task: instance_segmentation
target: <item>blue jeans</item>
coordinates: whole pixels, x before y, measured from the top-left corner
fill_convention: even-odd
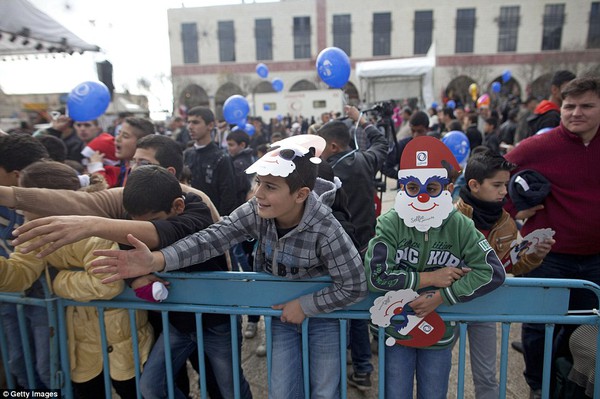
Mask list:
[[[578,279],[587,280],[600,285],[600,254],[587,256],[560,254],[551,252],[546,257],[541,265],[526,275],[526,277],[545,278]],[[536,390],[542,388],[543,364],[545,332],[544,325],[524,323],[522,327],[522,341],[524,352],[525,367],[524,376],[531,389]],[[569,303],[570,310],[598,308],[598,301],[595,295],[589,290],[572,290]],[[568,344],[569,334],[556,331],[558,337],[553,346],[561,348]],[[573,326],[560,327],[565,330],[572,330]]]
[[[371,348],[369,336],[369,330],[368,321],[363,319],[353,319],[349,321],[349,344],[350,346],[353,369],[355,373],[365,373],[369,374],[373,372],[373,366],[371,363]]]
[[[385,348],[385,397],[397,399],[413,399],[413,381],[416,372],[417,384],[417,399],[446,399],[447,394],[452,355],[452,348],[439,349],[421,349],[397,345]]]
[[[340,398],[340,390],[339,390],[341,374],[339,333],[340,329],[338,319],[328,319],[310,318],[308,323],[310,395],[311,399],[326,398]],[[301,326],[289,323],[283,323],[277,318],[272,318],[272,361],[271,382],[269,388],[269,399],[304,399],[304,389],[302,361]]]
[[[27,388],[50,388],[50,358],[49,347],[50,341],[48,320],[46,308],[37,306],[24,306],[24,312],[26,319],[27,330],[32,357],[35,359],[34,367],[35,379],[35,387],[31,387],[28,383],[26,369],[26,363],[29,359],[25,359],[23,349],[17,315],[17,309],[15,304],[8,303],[0,304],[0,312],[2,316],[2,323],[6,335],[8,347],[9,367],[11,373],[15,378],[17,384],[22,387]],[[37,282],[33,284],[36,286],[36,293],[32,294],[33,297],[39,297],[37,289],[43,290],[40,283]]]
[[[209,360],[223,398],[234,398],[231,338],[230,323],[224,323],[216,326],[204,328],[204,347],[205,355]],[[163,332],[157,340],[144,367],[140,383],[141,394],[145,399],[166,398],[168,393]],[[188,333],[181,333],[173,327],[169,325],[169,345],[171,350],[173,371],[174,375],[184,366],[187,359],[197,348],[196,332]],[[242,398],[251,399],[253,395],[240,367],[240,393]],[[187,399],[185,395],[175,387],[176,398]],[[241,355],[241,339],[238,345],[239,352]]]

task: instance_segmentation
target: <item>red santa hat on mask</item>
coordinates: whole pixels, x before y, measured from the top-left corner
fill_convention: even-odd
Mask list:
[[[402,153],[398,175],[399,179],[405,177],[414,176],[423,182],[432,176],[448,177],[448,172],[444,165],[450,166],[458,172],[461,168],[451,151],[441,140],[431,136],[420,136],[409,141]]]
[[[111,165],[117,165],[119,162],[115,155],[115,138],[111,135],[107,133],[102,133],[92,140],[90,142],[81,152],[82,155],[87,158],[91,157],[97,150],[104,155],[104,163]]]

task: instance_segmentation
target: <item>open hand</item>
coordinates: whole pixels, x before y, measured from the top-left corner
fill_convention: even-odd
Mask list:
[[[40,238],[21,248],[21,253],[28,253],[36,250],[47,244],[50,244],[35,256],[39,258],[45,257],[65,245],[70,244],[91,236],[89,230],[93,225],[94,216],[51,216],[33,220],[26,223],[14,230],[12,234],[16,237],[13,241],[13,245],[20,245],[29,241],[35,238]]]
[[[108,273],[110,276],[101,281],[105,284],[123,279],[137,277],[146,275],[164,269],[164,258],[161,252],[151,252],[145,244],[129,233],[127,237],[129,242],[134,248],[130,250],[95,250],[93,255],[105,257],[92,262],[93,269],[92,272],[96,274]]]

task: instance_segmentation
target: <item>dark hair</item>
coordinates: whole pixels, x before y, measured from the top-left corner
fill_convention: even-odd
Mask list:
[[[341,147],[345,148],[349,146],[350,140],[350,133],[348,128],[346,124],[340,121],[335,120],[331,120],[318,129],[317,134],[325,139],[327,143],[331,142],[335,142]]]
[[[145,136],[155,134],[155,127],[153,123],[149,120],[144,118],[134,117],[127,117],[124,122],[125,122],[129,125],[137,130],[135,134],[138,140],[139,139]]]
[[[258,145],[255,150],[256,153],[261,152],[264,154],[266,154],[269,150],[269,145],[264,143]]]
[[[556,72],[555,72],[551,80],[551,85],[555,86],[560,88],[563,84],[572,80],[576,78],[576,75],[570,71],[566,70],[560,70]]]
[[[81,184],[76,171],[66,164],[54,161],[45,160],[32,163],[20,171],[19,180],[20,187],[31,187],[55,189],[80,190]]]
[[[411,116],[409,120],[409,125],[414,126],[422,126],[428,128],[429,128],[429,119],[428,114],[422,111],[418,111],[411,115]]]
[[[572,80],[565,86],[561,93],[562,99],[564,99],[568,96],[579,96],[589,91],[593,92],[596,96],[600,97],[600,78],[596,77],[585,77]]]
[[[506,171],[510,172],[516,168],[516,165],[508,161],[502,156],[492,151],[484,151],[471,156],[468,161],[464,174],[465,180],[467,182],[472,179],[475,179],[478,183],[483,183],[484,179],[489,178],[499,171]]]
[[[151,149],[155,151],[155,157],[160,166],[166,168],[173,167],[175,170],[175,177],[180,180],[183,169],[183,155],[180,147],[175,141],[168,137],[160,135],[150,135],[142,138],[137,141],[136,148],[145,149]]]
[[[475,112],[469,112],[468,114],[469,122],[472,124],[474,124],[478,122],[479,115]]]
[[[486,119],[485,118],[485,122],[493,126],[494,129],[498,127],[498,118],[494,117],[490,117]]]
[[[0,136],[0,165],[6,172],[19,171],[23,169],[32,163],[48,157],[48,153],[46,149],[40,141],[28,134],[20,133],[16,133],[4,136]]]
[[[287,176],[285,180],[289,187],[291,194],[303,187],[307,187],[312,191],[314,188],[318,170],[318,165],[311,162],[310,159],[315,156],[315,149],[311,148],[308,153],[303,156],[297,156],[292,160],[296,166],[294,171]]]
[[[227,141],[231,140],[236,142],[238,145],[242,143],[245,143],[247,148],[249,146],[250,140],[250,136],[244,131],[240,129],[234,131],[232,131],[228,134],[226,139]]]
[[[444,107],[442,110],[442,112],[443,114],[448,116],[452,119],[456,119],[456,117],[454,114],[454,109],[449,107]]]
[[[448,127],[448,131],[463,131],[462,124],[457,120],[453,120],[449,123]]]
[[[215,121],[215,117],[213,112],[209,108],[200,106],[198,106],[191,108],[187,113],[188,117],[191,116],[197,116],[201,118],[207,125]]]
[[[123,206],[130,216],[140,216],[150,213],[160,212],[163,211],[169,213],[173,205],[173,201],[183,195],[180,183],[176,177],[161,166],[155,165],[146,165],[139,167],[132,171],[128,177],[126,186],[123,191]]]
[[[50,159],[59,162],[64,162],[67,158],[67,153],[68,151],[64,141],[57,137],[49,135],[42,135],[37,138],[47,150]]]

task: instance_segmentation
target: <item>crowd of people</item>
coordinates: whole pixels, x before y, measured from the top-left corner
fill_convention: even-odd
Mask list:
[[[130,287],[141,299],[157,302],[168,296],[168,283],[153,272],[258,271],[290,280],[330,275],[333,285],[273,307],[282,315],[272,320],[270,349],[263,338],[255,353],[261,357],[271,350],[272,368],[269,398],[304,397],[301,334],[298,325],[308,318],[311,393],[330,398],[340,397],[339,325],[335,319],[310,317],[344,308],[364,299],[368,290],[386,295],[411,295],[408,305],[397,311],[406,315],[405,323],[351,320],[348,329],[352,370],[347,383],[364,392],[372,388],[372,335],[385,324],[386,344],[385,395],[390,398],[412,398],[415,375],[419,398],[446,398],[455,335],[452,323],[435,324],[436,307],[470,301],[499,287],[509,272],[514,276],[583,279],[600,284],[600,214],[593,209],[600,187],[594,165],[600,158],[600,79],[558,70],[554,75],[548,99],[507,102],[500,110],[487,101],[471,111],[459,105],[426,112],[408,107],[396,110],[393,143],[374,116],[347,105],[343,115],[322,114],[319,121],[276,119],[266,125],[261,118],[248,117],[252,129],[220,123],[208,107],[196,106],[162,127],[145,118],[124,115],[104,132],[97,121],[74,121],[61,113],[44,130],[0,134],[0,214],[2,221],[0,248],[0,291],[27,291],[27,295],[44,298],[49,293],[78,301],[109,300]],[[165,353],[172,353],[177,398],[189,395],[186,361],[199,370],[195,315],[172,311],[167,332],[155,312],[137,311],[137,339],[143,371],[139,387],[135,385],[131,330],[116,328],[128,323],[116,308],[107,320],[111,383],[122,398],[135,397],[138,388],[144,398],[167,397]],[[67,316],[71,377],[78,397],[105,397],[97,316],[89,307],[70,307]],[[229,316],[217,314],[202,315],[207,388],[211,398],[234,397],[234,377]],[[496,324],[471,322],[467,328],[476,398],[498,398]],[[566,367],[572,386],[551,385],[555,391],[590,395],[590,370],[573,354],[586,353],[572,326],[561,326],[555,336],[555,358],[579,367]],[[524,375],[534,398],[541,397],[544,325],[523,324],[521,345],[525,362]],[[26,313],[31,328],[37,387],[50,387],[46,315],[27,306]],[[15,305],[3,303],[0,309],[9,344],[9,368],[19,386],[28,387]],[[394,208],[378,215],[376,177],[380,172],[399,182]],[[468,138],[471,154],[462,166],[441,140],[445,134],[460,130]],[[406,333],[418,319],[443,329],[436,341],[419,344],[417,334]],[[516,242],[541,229],[553,230],[526,254],[512,254]],[[569,307],[579,310],[598,309],[597,298],[574,291]],[[251,340],[257,335],[258,315],[239,319],[239,336]],[[253,397],[240,365],[240,397]]]

